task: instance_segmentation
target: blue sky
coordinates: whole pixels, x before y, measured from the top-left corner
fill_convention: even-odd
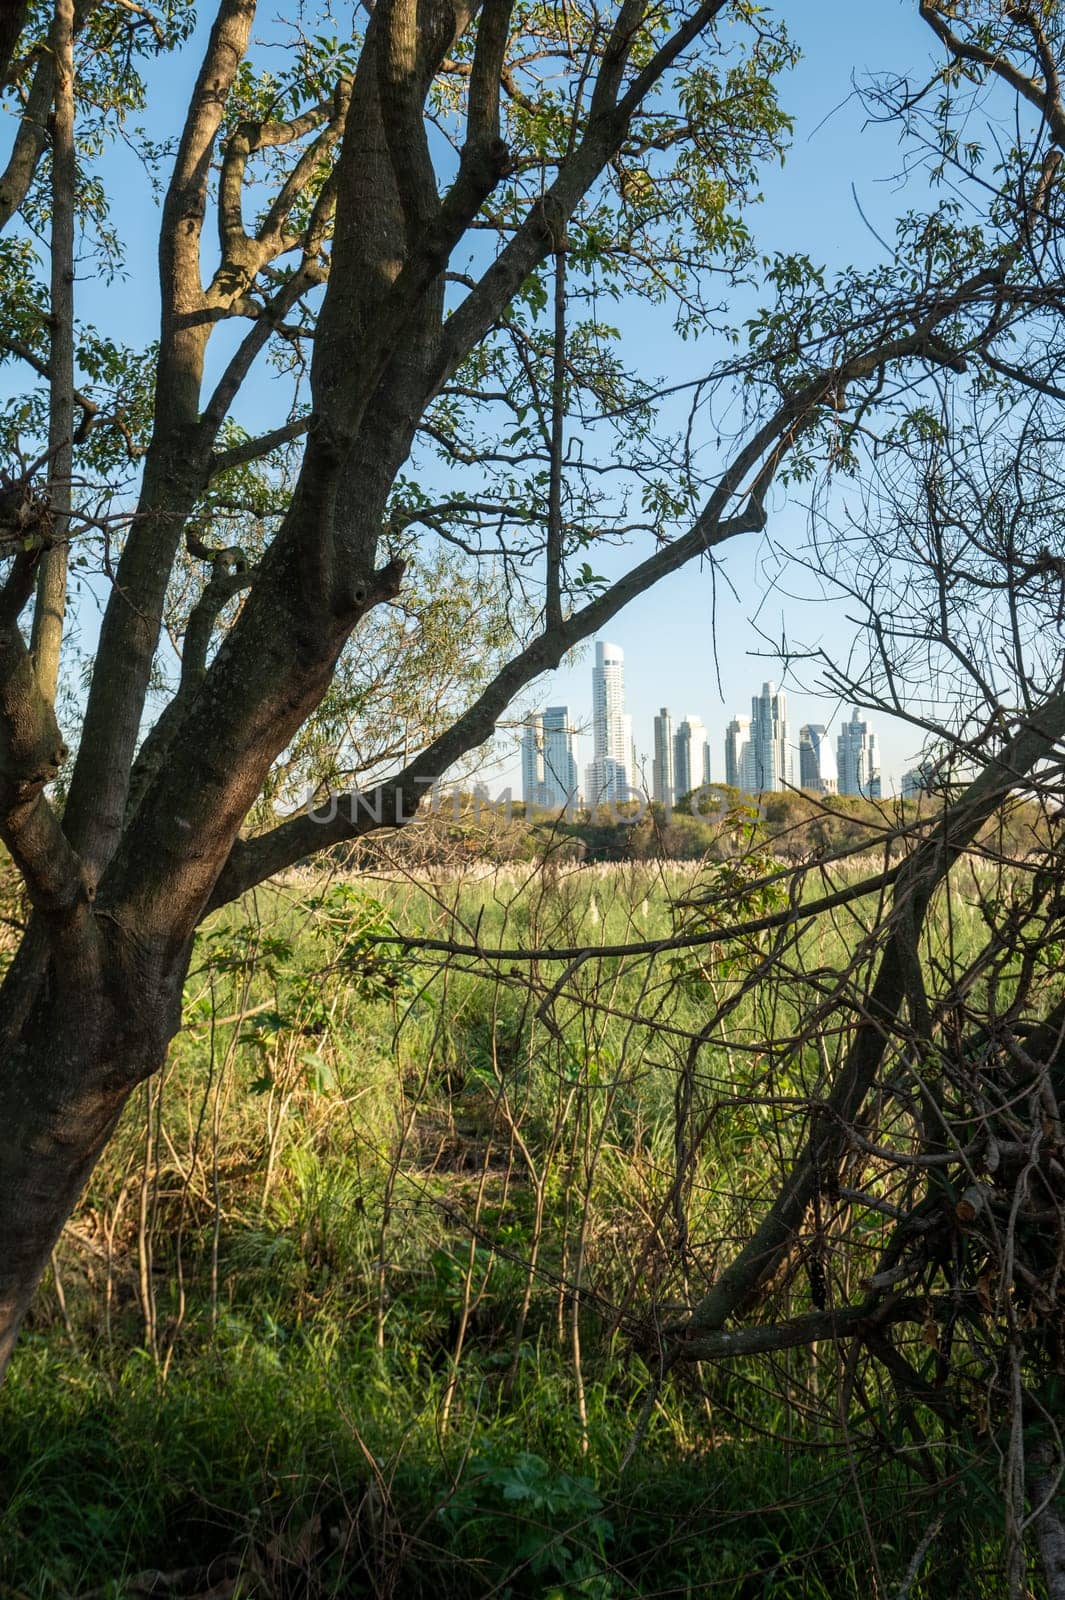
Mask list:
[[[783,83],[782,99],[797,121],[793,146],[784,167],[765,171],[765,203],[749,221],[761,249],[803,251],[832,268],[878,260],[883,253],[854,201],[878,231],[890,238],[898,211],[921,202],[919,180],[902,187],[898,178],[903,159],[895,127],[871,125],[852,85],[874,72],[908,72],[920,79],[932,61],[932,35],[918,20],[916,0],[805,0],[782,7],[805,58]],[[679,718],[691,710],[702,717],[710,732],[715,777],[723,775],[723,727],[767,678],[782,681],[781,668],[762,634],[814,646],[823,640],[837,648],[854,632],[840,603],[789,600],[773,590],[774,550],[802,544],[805,509],[777,494],[765,536],[737,543],[724,554],[717,583],[716,623],[712,574],[688,567],[633,603],[611,625],[608,636],[626,651],[627,700],[639,752],[649,754],[653,715],[664,704]],[[144,177],[127,149],[118,146],[107,162],[120,187],[115,217],[129,242],[126,280],[122,284],[82,283],[82,315],[114,328],[117,308],[122,337],[133,344],[156,336],[155,208],[146,214]],[[695,343],[664,339],[662,320],[629,308],[619,320],[634,361],[646,368],[649,350],[661,379],[673,383],[704,373],[716,354]],[[156,135],[172,132],[196,70],[203,27],[189,46],[155,75],[146,123]],[[574,660],[536,686],[522,706],[567,703],[580,724],[591,712],[591,643]],[[917,742],[912,730],[878,719],[887,787],[911,763]],[[785,676],[796,734],[801,721],[838,722],[841,708],[835,700],[814,697]],[[265,371],[253,383],[246,421],[277,420]],[[494,781],[516,780],[518,769],[507,736],[500,737]],[[220,361],[224,339],[212,340],[212,363]],[[271,12],[264,9],[257,33],[269,32]],[[608,575],[615,569],[610,557],[596,564]],[[590,741],[585,741],[580,763],[590,758]]]
[[[851,263],[872,264],[884,255],[869,226],[890,240],[897,214],[921,202],[921,183],[898,181],[903,159],[896,127],[871,124],[854,88],[874,73],[906,72],[919,81],[933,62],[932,35],[919,20],[915,0],[809,0],[783,9],[805,58],[783,83],[782,100],[796,120],[794,142],[784,166],[765,171],[764,204],[750,222],[763,249],[802,252],[833,269]],[[812,720],[835,726],[849,714],[837,699],[803,692],[794,677],[786,677],[763,635],[815,647],[822,643],[836,650],[855,633],[846,606],[836,601],[790,601],[772,589],[778,549],[796,548],[804,542],[805,508],[777,494],[763,539],[738,541],[723,552],[716,589],[709,569],[686,568],[632,603],[611,624],[607,636],[626,652],[626,709],[633,715],[635,743],[650,772],[653,717],[664,704],[677,720],[690,711],[701,716],[710,733],[713,777],[724,776],[724,728],[736,711],[749,714],[751,697],[766,679],[785,683],[796,742],[800,723]],[[529,704],[568,704],[577,724],[587,726],[591,713],[592,645],[537,687]],[[919,740],[912,728],[875,715],[872,722],[880,737],[886,792],[913,760]],[[674,382],[706,370],[706,352],[677,340],[662,370]],[[501,738],[500,782],[518,780],[518,768]],[[589,736],[578,751],[581,769],[592,754]]]

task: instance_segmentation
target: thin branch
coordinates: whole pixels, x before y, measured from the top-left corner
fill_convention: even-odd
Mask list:
[[[921,0],[918,13],[956,59],[984,67],[1005,82],[1045,116],[1057,143],[1065,145],[1065,120],[1059,98],[1056,102],[1048,84],[1024,73],[1002,53],[990,50],[964,39],[952,30],[940,7],[940,0]]]
[[[55,702],[66,608],[68,547],[72,494],[74,413],[74,274],[76,163],[74,113],[74,0],[56,0],[50,45],[55,64],[55,108],[52,122],[50,278],[49,447],[49,501],[53,524],[53,545],[43,552],[38,572],[37,597],[32,626],[31,650],[42,695],[50,704]]]
[[[815,1119],[803,1152],[754,1234],[694,1309],[686,1326],[699,1332],[719,1330],[756,1295],[761,1286],[770,1279],[789,1248],[815,1193],[835,1172],[848,1141],[847,1132],[871,1087],[907,993],[915,943],[934,890],[996,809],[1065,735],[1065,696],[1058,696],[1030,717],[968,787],[959,801],[944,810],[940,829],[905,862],[895,886],[890,937],[867,1000],[866,1013],[824,1107],[824,1114]]]
[[[24,361],[41,377],[48,378],[50,374],[49,362],[37,354],[24,341],[4,334],[0,334],[0,348]],[[74,433],[74,443],[82,443],[87,436],[94,421],[99,417],[100,409],[98,404],[75,387],[72,399],[82,412],[82,419]]]
[[[563,239],[555,253],[554,320],[550,440],[550,461],[546,559],[545,626],[551,629],[562,621],[562,582],[563,548],[562,497],[564,440],[566,360],[566,245]]]

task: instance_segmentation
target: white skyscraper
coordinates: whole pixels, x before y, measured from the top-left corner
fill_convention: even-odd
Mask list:
[[[818,793],[832,794],[837,791],[837,774],[836,759],[832,749],[827,730],[823,725],[806,724],[800,730],[800,788]]]
[[[709,782],[709,750],[706,730],[700,718],[690,713],[678,726],[674,741],[674,782],[675,792],[678,797],[689,794]]]
[[[793,786],[793,758],[787,714],[787,700],[783,691],[778,691],[773,683],[766,682],[759,696],[753,698],[750,736],[752,767],[752,792],[778,791]]]
[[[589,792],[587,799],[590,805],[628,800],[630,792],[632,753],[631,720],[624,713],[624,656],[619,646],[598,640],[593,675],[593,759],[589,772]]]
[[[736,715],[728,725],[725,742],[725,785],[750,793],[753,785],[752,761],[750,735],[751,719],[742,715]]]
[[[630,793],[628,798],[635,798],[640,789],[640,777],[638,760],[635,742],[633,735],[633,723],[631,715],[626,713],[624,717],[624,733],[626,749],[628,753],[628,759],[627,780]]]
[[[675,796],[673,726],[668,708],[663,707],[654,719],[654,752],[652,774],[653,799],[666,807],[671,805]]]
[[[860,796],[872,799],[881,799],[881,779],[879,753],[876,735],[861,716],[859,708],[854,707],[850,721],[842,726],[837,742],[839,793]]]

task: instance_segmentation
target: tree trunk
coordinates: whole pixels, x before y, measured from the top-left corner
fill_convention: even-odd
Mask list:
[[[75,959],[73,977],[64,971],[64,957],[49,955],[43,935],[34,927],[6,978],[0,1000],[0,1242],[0,1381],[23,1321],[56,1242],[134,1087],[161,1065],[178,1020],[182,973],[154,974],[128,937],[102,939],[98,922],[88,937],[90,961]]]

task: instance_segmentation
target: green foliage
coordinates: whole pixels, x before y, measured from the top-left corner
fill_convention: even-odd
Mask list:
[[[701,927],[780,904],[762,824],[734,813],[728,855],[695,867],[504,868],[487,880],[442,874],[290,887],[206,929],[190,971],[186,1024],[164,1081],[129,1110],[56,1257],[65,1312],[50,1285],[38,1304],[0,1400],[0,1581],[35,1600],[55,1600],[144,1571],[232,1560],[250,1584],[304,1583],[344,1591],[473,1600],[491,1590],[522,1600],[684,1592],[733,1600],[830,1600],[868,1588],[872,1567],[854,1483],[874,1518],[882,1575],[898,1585],[929,1517],[907,1474],[908,1446],[894,1409],[873,1399],[852,1419],[861,1447],[837,1439],[832,1352],[789,1354],[786,1386],[768,1363],[674,1374],[660,1387],[636,1461],[618,1472],[659,1367],[638,1319],[611,1330],[611,1312],[629,1294],[664,1318],[686,1292],[662,1221],[679,1131],[716,1105],[714,1140],[699,1152],[683,1210],[698,1251],[747,1227],[748,1208],[800,1130],[770,1118],[751,1088],[809,1098],[821,1064],[799,1053],[771,1067],[733,1049],[762,1025],[746,947],[723,952],[711,971],[649,987],[645,962],[611,958],[574,971],[546,1026],[515,976],[426,969],[390,942],[398,928],[498,943],[580,944],[669,937],[681,913]],[[967,1491],[951,1500],[948,1541],[926,1568],[924,1600],[952,1600],[962,1566],[970,1594],[992,1598],[1000,1509],[988,1437],[975,1433],[957,1446]],[[690,1038],[705,1022],[709,984],[737,998],[728,1036],[713,1043],[682,1124],[669,1037]],[[883,1247],[883,1217],[854,1233],[855,1269]],[[953,1460],[934,1416],[925,1417],[924,1460]],[[807,935],[812,962],[841,959],[825,925]],[[774,1021],[786,1037],[793,1001],[779,990]],[[957,911],[949,931],[957,944],[978,930]],[[572,1294],[581,1244],[583,1301]]]
[[[389,913],[379,900],[361,893],[351,885],[340,883],[332,886],[325,896],[310,898],[307,909],[317,915],[319,928],[326,934],[338,928],[342,930],[342,941],[332,963],[332,970],[359,998],[370,1001],[384,999],[414,985],[409,960],[399,943],[400,935]]]
[[[501,1577],[514,1572],[516,1581],[504,1582],[503,1596],[534,1595],[549,1600],[566,1600],[567,1596],[609,1600],[618,1592],[603,1566],[615,1536],[592,1478],[560,1471],[536,1454],[524,1450],[511,1460],[492,1456],[471,1459],[459,1485],[439,1516],[453,1536],[455,1555],[487,1563]]]

